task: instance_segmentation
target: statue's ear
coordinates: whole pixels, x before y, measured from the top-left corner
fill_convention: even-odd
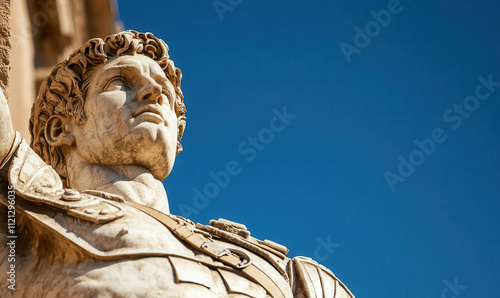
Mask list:
[[[180,143],[181,140],[185,129],[186,123],[185,118],[183,117],[179,117],[177,123],[177,129],[178,127],[177,136],[177,150],[176,155],[178,155],[181,151],[182,153],[182,146]]]
[[[58,147],[64,145],[69,147],[75,144],[75,139],[70,130],[71,125],[68,125],[68,121],[67,117],[59,115],[54,115],[50,117],[45,126],[45,138],[49,145],[54,147]]]
[[[185,128],[186,124],[186,121],[182,119],[183,120],[178,121],[178,141],[180,142],[182,138]]]

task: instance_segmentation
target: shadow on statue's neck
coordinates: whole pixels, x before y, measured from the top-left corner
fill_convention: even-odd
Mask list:
[[[166,192],[161,181],[156,179],[149,170],[141,166],[131,165],[112,165],[92,164],[85,161],[80,157],[67,158],[67,167],[68,177],[67,182],[69,187],[79,191],[90,190],[97,190],[122,196],[128,201],[132,201],[146,206],[151,207],[168,214],[169,210],[168,200]]]

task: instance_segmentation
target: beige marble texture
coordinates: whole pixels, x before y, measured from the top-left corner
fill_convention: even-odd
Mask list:
[[[189,220],[169,214],[168,199],[162,182],[172,171],[176,157],[182,150],[181,141],[186,125],[184,99],[180,88],[181,72],[168,57],[168,46],[150,33],[126,31],[100,39],[92,39],[71,54],[69,58],[55,67],[43,83],[32,111],[30,127],[32,137],[30,146],[15,135],[5,97],[0,96],[0,207],[3,215],[12,204],[14,187],[17,225],[15,293],[8,289],[9,281],[0,278],[0,297],[35,297],[354,297],[331,271],[308,258],[287,258],[288,249],[282,245],[253,238],[245,225],[225,220],[212,221],[210,226],[195,224]],[[8,268],[8,250],[4,246],[0,251],[0,269]],[[5,229],[0,229],[0,237],[7,237]]]

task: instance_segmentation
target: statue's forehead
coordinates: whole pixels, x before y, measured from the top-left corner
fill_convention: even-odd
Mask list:
[[[132,56],[130,55],[113,58],[114,59],[110,60],[102,67],[102,71],[106,71],[112,69],[116,69],[121,71],[132,70],[137,70],[143,72],[151,72],[156,75],[165,76],[163,71],[156,61],[148,57],[141,55],[136,55]]]
[[[105,63],[92,79],[90,89],[99,88],[103,87],[112,77],[122,77],[128,80],[140,82],[144,76],[152,78],[167,89],[169,98],[175,98],[175,88],[171,81],[168,79],[163,70],[155,60],[143,55],[127,55],[125,56],[120,56],[112,59]]]

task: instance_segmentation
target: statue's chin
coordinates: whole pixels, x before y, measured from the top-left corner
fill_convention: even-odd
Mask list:
[[[175,157],[168,146],[160,148],[162,150],[157,150],[156,153],[149,153],[141,157],[145,158],[143,159],[145,167],[150,171],[155,179],[162,181],[168,177],[172,170],[175,161]]]
[[[154,178],[160,181],[162,181],[166,179],[169,175],[171,171],[171,167],[168,167],[168,166],[164,168],[158,168],[150,170]]]
[[[162,181],[166,179],[172,170],[173,166],[174,166],[175,158],[170,160],[166,160],[164,159],[156,163],[152,166],[150,168],[151,173],[155,179]],[[166,156],[168,155],[163,155]]]

